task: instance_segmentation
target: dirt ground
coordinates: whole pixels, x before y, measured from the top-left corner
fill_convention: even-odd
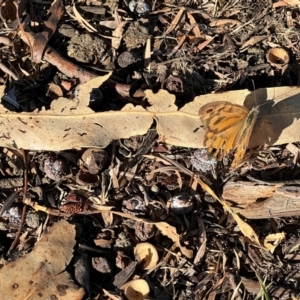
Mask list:
[[[1,259],[0,280],[6,281],[0,293],[9,299],[134,299],[200,299],[216,300],[239,299],[300,299],[299,272],[300,221],[299,141],[298,136],[300,68],[300,0],[268,1],[261,0],[177,1],[116,0],[44,1],[1,1],[1,45],[0,84],[2,95],[0,114],[0,205],[0,247]],[[275,95],[269,102],[271,108],[263,108],[260,99],[263,90]],[[283,128],[274,140],[263,131],[275,132],[275,124]],[[251,94],[252,107],[244,107],[244,93]],[[167,128],[171,130],[170,136],[161,133]],[[105,78],[101,84],[93,84],[100,78]],[[277,111],[276,119],[267,119]],[[164,116],[170,117],[169,123],[164,123]],[[200,141],[191,139],[199,133]],[[185,136],[188,127],[191,135]]]

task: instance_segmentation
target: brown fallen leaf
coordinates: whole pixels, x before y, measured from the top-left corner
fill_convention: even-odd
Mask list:
[[[166,36],[175,29],[179,22],[182,16],[185,11],[185,8],[183,7],[181,7],[177,14],[170,25],[167,29],[164,34],[164,36]]]
[[[73,248],[75,245],[75,226],[70,224],[66,221],[62,220],[52,226],[49,233],[46,233],[35,246],[32,252],[22,257],[16,261],[4,266],[0,271],[0,279],[1,285],[0,287],[1,299],[14,300],[22,300],[20,299],[34,300],[41,299],[73,300],[82,299],[85,293],[83,289],[79,287],[73,282],[71,277],[68,273],[64,271],[72,258],[73,254]]]
[[[243,24],[239,21],[231,19],[219,19],[214,21],[213,21],[208,24],[212,27],[222,26],[226,25],[228,26],[241,25]]]
[[[266,37],[268,36],[254,36],[252,37],[242,44],[241,49],[241,50],[245,50],[246,47],[247,49],[247,47],[255,45],[255,44],[260,42],[268,38]]]
[[[193,28],[193,33],[196,35],[194,36],[200,38],[201,36],[201,31],[198,24],[193,16],[191,12],[187,11],[187,13],[186,11],[187,17],[191,26],[195,26]]]

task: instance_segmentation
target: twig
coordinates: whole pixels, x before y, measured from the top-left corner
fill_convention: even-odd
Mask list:
[[[18,80],[20,79],[19,76],[12,71],[6,66],[1,62],[0,63],[0,69],[5,73],[12,77],[14,80]]]
[[[97,75],[88,71],[66,59],[62,56],[55,50],[51,47],[47,45],[44,54],[42,58],[58,68],[64,74],[69,77],[74,78],[74,77],[79,79],[81,83],[83,83],[97,77]],[[29,46],[33,45],[35,37],[33,33],[30,29],[26,28],[27,32],[20,30],[18,33],[21,39]]]

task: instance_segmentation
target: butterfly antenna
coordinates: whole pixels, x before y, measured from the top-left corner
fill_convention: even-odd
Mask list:
[[[254,98],[255,104],[256,107],[258,105],[256,95],[256,90],[254,80],[253,79],[251,80],[252,82],[254,94]]]
[[[253,87],[254,91],[254,98],[255,106],[259,106],[259,107],[264,105],[266,104],[270,104],[270,102],[268,99],[267,101],[263,103],[258,105],[256,94],[255,84],[253,79],[251,80],[252,82]],[[273,90],[274,95],[273,100],[275,97],[275,93],[274,91],[276,90]],[[271,101],[273,101],[272,99]]]

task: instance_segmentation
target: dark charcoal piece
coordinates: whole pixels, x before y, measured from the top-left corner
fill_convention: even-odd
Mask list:
[[[82,253],[81,253],[76,257],[76,261],[74,265],[75,270],[74,274],[76,279],[80,285],[84,287],[85,291],[89,293],[90,291],[90,264],[89,257],[88,253],[84,252]]]

